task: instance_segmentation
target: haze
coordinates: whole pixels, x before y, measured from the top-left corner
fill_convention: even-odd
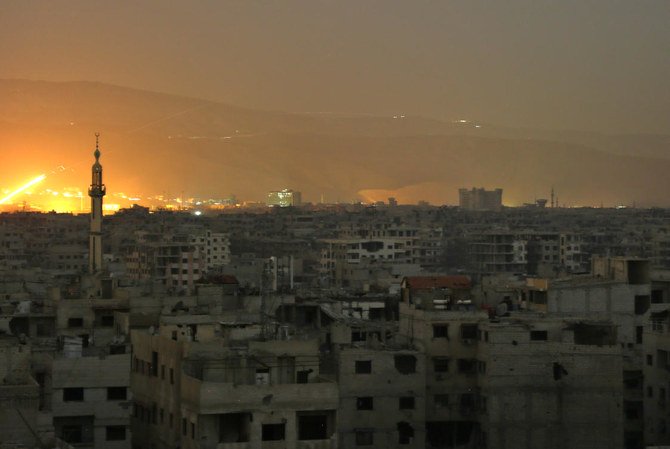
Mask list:
[[[667,127],[670,114],[670,4],[666,1],[513,1],[509,2],[451,1],[305,1],[95,2],[75,0],[3,2],[0,20],[0,191],[8,192],[42,173],[49,174],[43,188],[70,187],[79,193],[87,188],[94,131],[102,131],[103,162],[110,191],[147,196],[167,193],[219,198],[234,194],[241,200],[262,201],[268,191],[286,188],[301,190],[306,201],[378,201],[395,195],[402,204],[426,199],[435,204],[455,204],[458,187],[503,187],[505,204],[517,205],[547,196],[554,186],[564,205],[620,205],[669,206],[670,134]]]
[[[670,106],[670,4],[666,1],[555,1],[531,0],[504,2],[476,1],[301,1],[95,2],[76,0],[3,2],[0,18],[0,77],[64,81],[80,80],[97,81],[222,101],[254,108],[299,112],[310,111],[385,114],[417,114],[449,120],[463,118],[516,127],[666,133]]]

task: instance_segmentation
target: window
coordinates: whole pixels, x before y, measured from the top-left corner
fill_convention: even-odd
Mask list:
[[[357,410],[373,410],[373,398],[371,397],[357,397],[356,400],[356,406]]]
[[[398,438],[398,444],[410,444],[414,436],[414,430],[409,423],[405,422],[400,422],[397,424]]]
[[[270,383],[270,372],[269,368],[257,368],[255,371],[255,384],[258,385],[269,385]]]
[[[438,394],[434,395],[434,402],[435,408],[447,408],[449,404],[449,395],[447,394]]]
[[[195,439],[195,423],[191,422],[191,438],[194,439]]]
[[[545,330],[533,330],[535,331],[530,331],[530,340],[533,341],[547,341],[548,337],[548,332]]]
[[[83,442],[83,434],[81,425],[64,425],[61,429],[61,439],[68,443],[74,444]]]
[[[170,384],[174,384],[174,369],[172,368],[169,369],[170,377]]]
[[[187,422],[186,418],[182,418],[182,435],[185,436],[187,435]]]
[[[433,358],[433,367],[435,372],[438,373],[444,373],[448,372],[449,368],[449,359],[445,357],[437,357]]]
[[[113,327],[114,325],[114,316],[112,315],[104,315],[103,317],[102,315],[100,322],[102,327]]]
[[[127,398],[127,391],[126,387],[108,387],[107,390],[107,400],[126,400]]]
[[[106,426],[106,441],[124,441],[126,438],[126,430],[125,426]]]
[[[285,423],[281,423],[277,424],[262,424],[262,441],[276,441],[285,440]]]
[[[652,386],[648,386],[647,389],[647,397],[652,398],[653,398],[653,388]]]
[[[333,419],[331,412],[327,411],[323,412],[297,412],[298,430],[298,439],[302,441],[307,440],[322,440],[327,439],[333,434],[328,424],[329,416]]]
[[[636,329],[636,344],[642,344],[643,342],[643,331],[644,327],[642,326],[637,326]]]
[[[402,410],[411,410],[415,409],[415,399],[412,395],[407,397],[400,397],[399,400],[399,409]]]
[[[356,446],[368,446],[374,444],[374,432],[371,430],[363,430],[359,429],[355,431],[355,442]]]
[[[309,370],[300,370],[297,372],[296,379],[296,383],[308,383],[309,377]]]
[[[161,407],[159,412],[160,420],[160,424],[164,424],[164,409],[162,408]]]
[[[448,339],[448,325],[446,324],[434,324],[433,327],[433,338],[443,338]]]
[[[653,355],[649,354],[647,354],[646,357],[646,364],[649,366],[653,366]]]
[[[355,364],[355,373],[358,374],[371,374],[372,370],[371,369],[371,361],[367,360],[368,361],[356,361]]]
[[[410,374],[416,372],[416,357],[413,355],[395,355],[394,358],[395,368],[402,374]]]
[[[63,388],[63,402],[79,402],[84,400],[84,388]]]
[[[165,365],[161,365],[161,380],[165,380]]]
[[[643,315],[649,309],[651,300],[650,295],[635,295],[635,304],[634,306],[636,315]]]
[[[657,350],[657,367],[662,369],[666,369],[668,366],[668,352],[663,350]]]
[[[464,340],[472,340],[472,341],[477,339],[477,324],[462,324],[460,328],[461,332],[461,339]]]
[[[158,376],[158,354],[156,351],[152,351],[152,358],[150,370],[150,375],[156,377]]]
[[[476,371],[476,360],[472,359],[458,359],[458,371],[461,373],[468,375],[474,374]]]
[[[83,318],[77,317],[73,318],[69,318],[68,321],[68,328],[74,328],[83,327]]]

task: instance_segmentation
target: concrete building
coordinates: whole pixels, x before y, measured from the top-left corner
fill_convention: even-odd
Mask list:
[[[462,209],[474,211],[500,211],[502,208],[502,198],[503,190],[499,188],[491,191],[486,190],[483,188],[473,188],[470,190],[463,188],[459,189],[459,205]]]
[[[670,360],[668,356],[670,352],[670,307],[666,304],[653,304],[649,322],[645,327],[643,336],[645,352],[643,370],[644,386],[643,390],[644,412],[643,417],[639,409],[635,408],[627,411],[640,421],[644,416],[644,443],[649,446],[670,446]],[[642,379],[631,379],[639,384]]]
[[[281,207],[298,206],[302,204],[301,197],[301,192],[288,189],[286,189],[279,191],[272,191],[268,193],[267,201],[267,205],[271,207]]]
[[[362,343],[354,343],[340,348],[337,355],[338,365],[338,383],[340,399],[337,429],[339,447],[343,448],[363,446],[373,448],[425,448],[425,357],[421,352],[411,349],[381,345],[374,349],[375,344]]]
[[[204,263],[204,271],[211,271],[229,264],[231,260],[230,243],[229,235],[224,233],[217,233],[207,230],[203,233],[197,234],[190,236],[191,244],[198,249]]]
[[[172,338],[143,332],[133,332],[134,359],[131,380],[136,402],[133,424],[134,445],[142,447],[153,445],[158,448],[173,448],[177,444],[184,448],[236,449],[245,448],[336,448],[337,442],[335,430],[338,404],[337,384],[319,375],[318,341],[248,341],[244,345],[222,346],[220,338],[213,335],[209,340],[195,342],[173,333]]]
[[[67,443],[84,448],[99,448],[126,449],[130,448],[130,423],[131,401],[129,376],[130,354],[106,355],[98,354],[87,356],[70,352],[57,357],[53,363],[53,389],[52,412],[56,436]]]

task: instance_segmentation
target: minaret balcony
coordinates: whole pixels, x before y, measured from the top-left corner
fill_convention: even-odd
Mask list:
[[[106,193],[106,187],[103,183],[103,185],[91,185],[88,191],[89,196],[94,197],[101,197],[105,195]]]

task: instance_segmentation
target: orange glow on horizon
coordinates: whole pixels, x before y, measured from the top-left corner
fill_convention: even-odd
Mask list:
[[[0,204],[4,204],[12,198],[26,190],[32,186],[46,179],[46,175],[42,174],[28,182],[22,186],[12,192],[0,200]]]

